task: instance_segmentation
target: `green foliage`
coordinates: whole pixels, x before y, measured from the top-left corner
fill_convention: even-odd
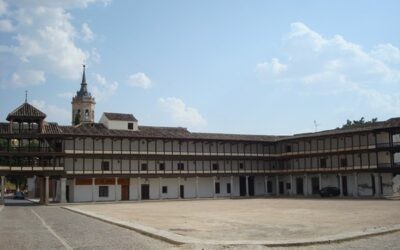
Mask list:
[[[378,119],[376,118],[371,119],[371,121],[365,121],[365,118],[363,117],[362,116],[360,120],[356,120],[350,121],[352,120],[347,119],[347,122],[341,127],[342,129],[351,128],[356,128],[370,125],[375,123],[378,122]]]

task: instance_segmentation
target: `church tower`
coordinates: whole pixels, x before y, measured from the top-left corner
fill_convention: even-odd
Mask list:
[[[79,91],[77,91],[76,96],[74,96],[71,103],[72,105],[72,123],[73,125],[77,125],[81,123],[93,123],[94,121],[95,103],[96,105],[94,97],[92,97],[90,92],[88,92],[85,74],[85,65],[83,65],[83,72],[81,86]]]

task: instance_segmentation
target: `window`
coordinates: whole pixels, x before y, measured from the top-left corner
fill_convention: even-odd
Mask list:
[[[243,163],[239,163],[239,168],[242,169],[244,168],[244,164]]]
[[[159,163],[159,169],[160,171],[164,171],[165,169],[165,163]]]
[[[268,193],[272,193],[272,181],[267,181],[267,185]]]
[[[213,163],[212,166],[212,170],[219,170],[219,164],[217,163]]]
[[[220,184],[221,183],[217,182],[215,184],[215,193],[218,194],[220,193]]]
[[[340,161],[340,166],[343,167],[347,167],[347,158],[342,158]]]
[[[162,186],[162,193],[165,193],[163,194],[168,193],[168,187],[166,186]]]
[[[326,158],[321,158],[320,161],[320,167],[322,168],[326,168],[327,167],[327,163]]]
[[[184,163],[179,163],[177,164],[178,170],[184,170]]]
[[[146,163],[142,163],[141,166],[141,171],[147,171],[148,169],[148,165]]]
[[[286,189],[291,189],[291,183],[286,183]]]
[[[291,145],[286,145],[285,147],[285,151],[288,152],[292,152],[292,148]]]
[[[110,162],[108,161],[102,161],[101,164],[101,170],[104,171],[109,171],[110,169]]]
[[[133,123],[128,123],[128,128],[129,130],[133,130]]]
[[[230,194],[231,192],[231,184],[229,183],[227,183],[227,193]]]
[[[108,197],[109,195],[109,187],[107,186],[99,186],[99,197]]]

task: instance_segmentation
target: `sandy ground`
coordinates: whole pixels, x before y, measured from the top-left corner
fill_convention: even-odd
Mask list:
[[[80,205],[73,207],[122,220],[134,222],[183,235],[201,239],[218,240],[292,240],[318,237],[362,230],[367,228],[400,224],[400,201],[382,200],[351,200],[329,199],[253,199],[231,200],[222,200],[167,201],[132,203]]]

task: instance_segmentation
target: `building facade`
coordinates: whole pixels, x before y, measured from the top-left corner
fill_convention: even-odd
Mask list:
[[[30,177],[28,182],[32,193],[39,185],[41,201],[47,204],[50,192],[56,202],[74,202],[128,200],[238,197],[263,196],[316,196],[321,188],[329,186],[339,187],[341,196],[364,197],[380,197],[390,195],[398,191],[400,175],[400,118],[395,118],[354,128],[329,130],[320,132],[285,136],[248,135],[204,133],[195,133],[180,127],[165,127],[141,126],[132,114],[103,113],[98,124],[94,122],[94,100],[86,88],[86,81],[83,74],[81,89],[72,101],[72,117],[88,108],[89,116],[82,116],[78,125],[64,126],[45,121],[45,114],[26,102],[9,114],[6,122],[0,124],[0,172],[3,182],[6,176],[19,175]],[[75,100],[86,96],[90,106]]]

